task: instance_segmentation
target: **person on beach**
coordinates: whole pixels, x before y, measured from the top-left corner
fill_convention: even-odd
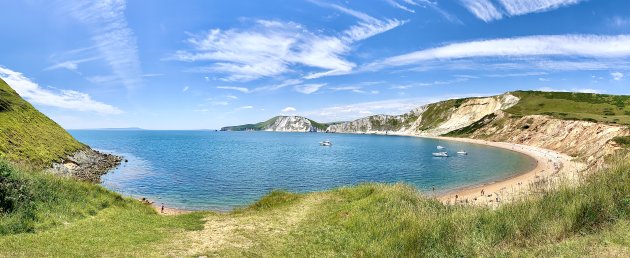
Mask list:
[[[164,213],[164,205],[162,202],[161,209],[161,213]]]
[[[483,188],[481,191],[481,195],[483,196],[485,192]]]

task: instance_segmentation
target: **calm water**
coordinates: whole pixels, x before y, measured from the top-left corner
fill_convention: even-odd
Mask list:
[[[274,189],[283,189],[295,192],[319,191],[364,182],[405,182],[413,185],[424,191],[429,191],[433,185],[440,191],[496,180],[533,168],[535,161],[523,155],[502,149],[479,145],[420,138],[392,136],[303,133],[178,131],[94,131],[77,130],[70,133],[78,139],[94,148],[125,156],[129,161],[103,177],[103,186],[124,194],[139,197],[146,197],[168,206],[187,209],[202,209],[225,210],[249,204]],[[452,152],[462,149],[468,151],[469,155],[444,158],[431,157],[431,153],[436,151],[436,145],[442,145]],[[328,139],[333,143],[333,147],[320,147],[317,142]]]

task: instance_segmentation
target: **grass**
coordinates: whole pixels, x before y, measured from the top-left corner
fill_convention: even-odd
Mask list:
[[[4,181],[0,180],[0,203],[5,209],[10,198],[18,200],[11,209],[0,211],[0,257],[20,257],[47,256],[70,257],[119,256],[135,256],[141,254],[152,254],[156,247],[175,234],[183,231],[198,230],[202,228],[202,219],[207,213],[198,213],[176,216],[159,216],[152,208],[131,199],[123,198],[119,195],[96,185],[67,178],[61,178],[39,172],[21,170],[11,166],[4,162],[0,162],[0,172]],[[1,183],[13,182],[12,186],[19,185],[26,186],[27,191],[18,192],[8,191],[9,187]]]
[[[630,136],[617,136],[619,137],[615,137],[611,140],[622,146],[625,148],[630,148]]]
[[[196,253],[223,256],[241,255],[248,256],[298,257],[313,256],[441,257],[508,256],[577,256],[627,253],[630,243],[629,219],[630,211],[630,162],[625,160],[608,169],[588,178],[581,187],[563,187],[559,190],[549,191],[520,202],[505,205],[496,210],[479,207],[457,206],[446,206],[435,200],[423,197],[415,188],[401,184],[392,185],[368,184],[325,192],[303,195],[299,198],[289,197],[277,192],[267,197],[266,203],[274,203],[273,207],[267,207],[262,211],[257,209],[247,210],[237,215],[244,226],[231,232],[233,241],[246,241],[247,245],[226,246]],[[287,216],[275,215],[277,219],[267,224],[284,224],[285,217],[301,217],[297,223],[285,227],[285,232],[269,233],[265,226],[259,225],[259,230],[251,227],[252,221],[265,221],[275,209]],[[299,216],[296,210],[304,211]],[[293,206],[301,208],[292,210]],[[590,246],[580,246],[586,243]]]
[[[600,171],[586,178],[580,187],[562,187],[556,190],[543,192],[522,201],[504,205],[495,210],[489,208],[445,205],[434,199],[424,197],[414,187],[403,184],[366,184],[310,194],[297,194],[280,191],[274,191],[249,207],[226,214],[196,213],[180,216],[159,216],[150,208],[94,185],[32,172],[22,172],[6,165],[12,179],[30,184],[43,193],[30,198],[36,219],[29,223],[33,230],[4,233],[0,238],[0,256],[159,256],[167,254],[174,256],[211,255],[226,256],[264,256],[281,257],[330,256],[380,256],[447,257],[496,256],[608,256],[627,253],[630,240],[630,159],[619,158],[609,169]],[[25,211],[18,207],[0,217],[2,226],[21,221],[11,218]],[[207,221],[202,228],[202,218]]]
[[[76,151],[86,147],[77,141],[61,127],[53,121],[38,111],[21,97],[2,80],[0,78],[0,159],[4,159],[13,162],[27,165],[38,168],[48,167],[53,161],[57,161]]]
[[[517,91],[511,93],[520,98],[518,104],[506,110],[506,112],[518,117],[529,115],[548,115],[559,119],[572,120],[581,120],[626,125],[630,124],[630,96],[582,93],[560,92]]]

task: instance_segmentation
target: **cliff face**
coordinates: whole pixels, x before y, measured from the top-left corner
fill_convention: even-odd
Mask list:
[[[274,121],[261,130],[267,131],[290,132],[313,132],[322,131],[319,129],[315,126],[314,122],[304,117],[298,116],[278,116]]]
[[[411,111],[402,115],[395,116],[387,115],[377,115],[339,124],[329,126],[327,130],[331,132],[346,133],[382,133],[395,134],[414,135],[437,136],[468,126],[486,116],[500,110],[508,109],[518,103],[518,98],[508,93],[502,95],[489,97],[449,100],[426,105]]]
[[[610,142],[611,138],[630,134],[630,129],[625,126],[613,125],[584,121],[556,119],[548,116],[540,115],[532,115],[519,118],[511,118],[507,113],[499,112],[492,122],[480,127],[468,136],[468,137],[495,141],[499,141],[517,143],[549,149],[564,153],[574,157],[581,157],[589,164],[594,164],[599,165],[603,163],[602,157],[612,153],[618,148]]]
[[[301,116],[276,116],[266,121],[254,124],[250,124],[235,126],[230,126],[221,128],[221,131],[267,131],[290,132],[322,132],[326,130],[326,125],[317,123],[317,122]]]

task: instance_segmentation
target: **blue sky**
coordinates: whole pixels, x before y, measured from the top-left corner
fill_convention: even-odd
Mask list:
[[[630,94],[630,1],[622,0],[397,0],[341,1],[324,0],[288,1],[31,1],[3,2],[3,14],[0,18],[1,41],[0,76],[37,108],[66,128],[140,127],[150,129],[214,129],[223,126],[262,121],[278,114],[303,115],[321,122],[342,121],[374,114],[398,114],[425,103],[456,97],[491,95],[519,89],[595,92],[615,94]]]

